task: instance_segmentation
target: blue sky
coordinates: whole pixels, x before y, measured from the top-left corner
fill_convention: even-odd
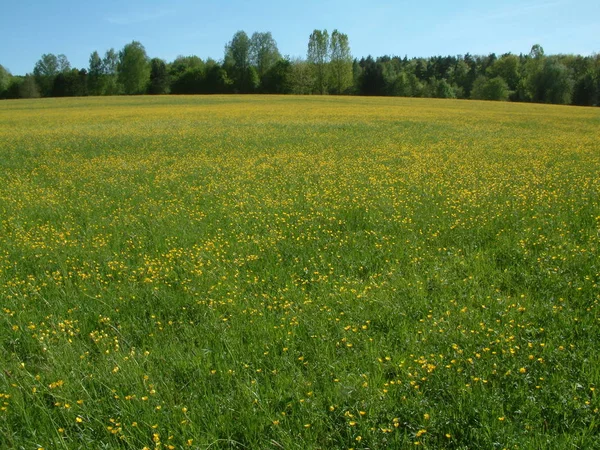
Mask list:
[[[590,54],[600,52],[600,0],[503,0],[490,2],[483,0],[428,1],[378,0],[308,0],[287,3],[273,0],[232,0],[225,2],[195,0],[106,0],[95,2],[68,0],[3,0],[0,18],[0,63],[14,74],[21,75],[32,71],[36,62],[43,53],[65,54],[74,67],[87,68],[90,53],[97,49],[102,56],[108,48],[120,49],[127,43],[137,39],[144,45],[150,57],[159,57],[169,61],[180,55],[195,55],[205,58],[222,59],[224,47],[236,31],[271,31],[283,55],[304,57],[309,36],[313,29],[336,29],[349,35],[353,56],[381,55],[420,56],[502,53],[527,53],[533,44],[540,43],[547,54],[562,53]]]

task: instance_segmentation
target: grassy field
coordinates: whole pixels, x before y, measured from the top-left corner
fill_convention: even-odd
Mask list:
[[[230,96],[226,97],[136,97],[0,102],[0,448],[5,449],[268,449],[361,449],[446,448],[525,449],[600,448],[600,109],[536,105],[408,99]]]

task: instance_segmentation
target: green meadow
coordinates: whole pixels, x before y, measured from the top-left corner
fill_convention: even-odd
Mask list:
[[[267,96],[174,96],[0,101],[0,449],[547,449],[600,448],[600,115],[597,108],[424,99]]]

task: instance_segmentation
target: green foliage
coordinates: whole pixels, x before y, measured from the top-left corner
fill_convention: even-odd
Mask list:
[[[479,100],[507,101],[509,97],[510,93],[509,87],[507,83],[503,78],[499,76],[489,79],[482,75],[483,76],[478,77],[473,86],[471,93],[471,98]]]
[[[330,44],[330,70],[331,80],[330,85],[332,93],[337,94],[347,94],[352,84],[353,79],[352,74],[352,58],[349,44],[349,40],[347,35],[339,32],[338,30],[334,30],[331,35]]]
[[[329,76],[330,46],[330,40],[327,30],[314,30],[309,38],[307,56],[307,61],[310,65],[314,73],[314,92],[321,94],[326,94],[328,90]],[[342,47],[338,44],[338,50],[341,56]]]
[[[290,90],[292,94],[303,95],[311,94],[313,92],[313,88],[315,84],[315,75],[312,65],[305,61],[300,59],[292,59],[289,75]]]
[[[169,64],[168,69],[170,84],[170,92],[176,94],[198,94],[204,92],[205,72],[205,64],[202,59],[196,56],[178,56],[173,62]]]
[[[448,83],[446,79],[440,79],[442,80],[437,80],[433,82],[432,87],[434,93],[434,97],[439,98],[456,98],[456,94],[454,88]]]
[[[562,104],[570,104],[571,102],[573,87],[574,83],[571,76],[571,73],[567,67],[553,58],[547,58],[544,62],[541,70],[536,73],[535,81],[536,87],[536,94],[533,100],[547,103]]]
[[[90,95],[102,95],[104,91],[103,86],[103,65],[102,60],[97,51],[94,51],[90,56],[89,62],[88,79],[88,89]]]
[[[151,61],[150,84],[148,90],[148,94],[168,94],[170,85],[169,74],[165,61],[161,59],[157,58],[153,58]]]
[[[27,74],[19,85],[18,90],[19,98],[29,99],[34,98],[39,98],[41,95],[34,76],[30,74]]]
[[[9,90],[11,83],[11,76],[9,71],[5,69],[1,64],[0,67],[0,99],[7,98],[9,94],[8,90]]]
[[[111,49],[107,50],[102,60],[102,89],[104,95],[116,95],[122,93],[122,86],[118,82],[118,72],[119,56],[112,47]]]
[[[215,93],[222,94],[231,92],[234,82],[228,75],[226,71],[215,61],[209,59],[206,64],[205,75],[205,87],[203,93]]]
[[[380,96],[385,95],[386,87],[386,83],[383,65],[376,61],[370,56],[360,61],[361,72],[359,82],[359,89],[361,94],[371,96]]]
[[[36,64],[34,68],[33,74],[42,96],[47,97],[52,95],[54,80],[58,74],[65,74],[71,70],[70,64],[66,56],[62,54],[57,56],[53,54],[44,54]]]
[[[231,41],[226,45],[225,50],[224,68],[230,76],[233,81],[233,88],[236,93],[252,93],[258,86],[259,80],[255,69],[251,67],[250,63],[251,41],[247,34],[243,31],[237,31],[234,35]]]
[[[135,41],[126,45],[119,53],[119,58],[117,67],[118,79],[119,83],[123,86],[124,94],[129,95],[142,94],[146,92],[150,79],[150,67],[149,60],[144,47],[140,42]]]
[[[390,56],[370,57],[352,60],[348,36],[335,29],[330,36],[326,30],[314,30],[308,41],[307,60],[282,59],[271,32],[254,32],[250,38],[244,31],[238,31],[226,45],[223,63],[206,63],[196,56],[178,57],[169,64],[156,59],[151,62],[139,41],[131,44],[131,57],[126,65],[123,59],[124,52],[107,51],[103,59],[96,51],[90,55],[89,71],[75,76],[65,55],[44,54],[36,64],[34,73],[41,96],[86,95],[110,95],[140,93],[206,94],[225,93],[253,93],[342,94],[408,97],[471,98],[491,100],[569,104],[592,106],[600,104],[600,56],[546,55],[543,48],[536,43],[526,55],[503,54],[444,56],[417,58]],[[7,76],[0,73],[0,83],[4,83],[4,89],[0,89],[0,97],[19,97],[20,78],[6,85]]]
[[[54,79],[52,94],[53,97],[61,97],[84,96],[88,95],[88,87],[87,72],[84,70],[73,69],[69,71],[59,73]]]
[[[500,77],[505,81],[508,86],[508,89],[512,91],[516,90],[520,79],[520,61],[518,57],[511,54],[507,54],[496,60],[486,71],[487,76],[491,79],[498,77]]]
[[[285,94],[289,94],[292,92],[291,79],[292,64],[290,60],[286,59],[280,59],[266,72],[262,79],[260,88],[262,93]]]
[[[202,59],[196,56],[178,56],[173,62],[169,64],[169,75],[172,80],[176,80],[186,71],[190,69],[199,69],[202,71],[204,70],[205,64]]]
[[[261,82],[267,73],[281,58],[276,42],[270,32],[254,32],[250,40],[249,54],[250,62],[255,68],[258,76]]]
[[[598,105],[600,97],[600,92],[598,89],[600,86],[600,81],[594,72],[590,70],[581,76],[574,85],[573,96],[573,104],[583,106],[591,106]]]
[[[8,89],[10,84],[10,80],[11,76],[9,71],[5,69],[1,64],[0,66],[0,99],[5,94]]]

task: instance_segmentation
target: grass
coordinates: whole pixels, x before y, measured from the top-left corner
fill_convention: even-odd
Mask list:
[[[127,449],[215,448],[357,449],[412,448],[599,448],[600,322],[600,151],[598,110],[590,108],[436,100],[316,97],[218,96],[212,97],[134,97],[0,102],[0,448],[14,449],[122,448]]]

